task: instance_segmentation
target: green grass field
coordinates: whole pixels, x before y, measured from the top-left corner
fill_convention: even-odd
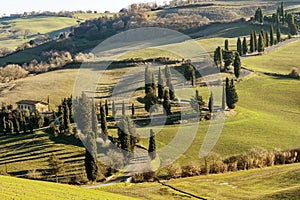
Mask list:
[[[72,94],[74,82],[77,74],[78,69],[64,69],[42,74],[27,78],[18,80],[8,85],[15,85],[13,89],[9,91],[6,91],[4,95],[0,97],[0,102],[5,102],[13,104],[18,101],[22,99],[33,99],[46,101],[49,94],[51,103],[54,107],[60,104],[62,99]]]
[[[136,199],[132,197],[127,197],[122,195],[114,194],[102,191],[91,190],[69,185],[51,183],[47,182],[27,180],[16,178],[4,176],[0,176],[0,185],[1,189],[0,194],[1,199],[6,200],[10,199],[21,200],[40,200],[38,199],[51,200],[74,199],[78,200],[89,199],[95,199],[116,200],[125,199],[123,200]]]
[[[48,159],[52,152],[62,161],[64,162],[64,172],[59,173],[59,182],[68,182],[73,176],[77,175],[81,176],[85,174],[84,167],[84,148],[71,145],[67,145],[62,143],[56,143],[49,138],[49,135],[42,132],[32,135],[18,135],[0,136],[1,143],[0,154],[1,158],[0,165],[0,172],[8,173],[18,177],[23,177],[27,174],[29,170],[37,170],[39,173],[42,170],[48,169]],[[55,180],[55,177],[52,177],[52,180]]]
[[[50,33],[78,24],[77,20],[73,18],[63,17],[45,16],[47,17],[33,16],[35,17],[26,17],[14,19],[4,20],[0,20],[1,25],[0,28],[0,46],[9,48],[13,50],[23,43],[32,39],[36,38],[38,33],[42,34],[48,34],[53,35]],[[26,30],[29,34],[25,37],[24,36]]]
[[[112,16],[116,13],[76,13],[72,15],[75,16],[73,17],[80,19],[86,20],[95,19],[103,16],[112,17],[114,17]]]
[[[258,169],[221,174],[218,174],[178,179],[167,181],[165,183],[178,189],[203,198],[212,199],[229,199],[227,200],[236,199],[298,199],[299,195],[300,185],[299,187],[300,164],[293,164],[289,165],[277,166],[262,169]],[[101,188],[97,190],[110,192],[143,199],[159,200],[168,199],[172,200],[181,199],[192,199],[188,195],[177,192],[165,186],[155,183],[129,184],[122,183],[118,185]]]
[[[300,69],[299,65],[300,59],[300,58],[295,50],[296,48],[297,50],[300,46],[300,40],[297,41],[289,44],[288,44],[267,54],[262,56],[258,56],[250,58],[244,60],[243,64],[246,68],[261,72],[267,72],[283,74],[287,74],[291,72],[293,68]]]

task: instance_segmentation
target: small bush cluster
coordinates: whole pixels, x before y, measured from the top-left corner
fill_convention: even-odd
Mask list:
[[[300,69],[293,68],[292,71],[287,75],[290,77],[295,78],[299,78],[300,77],[299,70]]]
[[[164,179],[170,179],[174,178],[187,177],[198,176],[204,174],[215,174],[229,172],[233,172],[241,170],[247,170],[257,168],[262,168],[275,165],[284,164],[289,164],[293,163],[300,162],[300,148],[296,149],[284,150],[276,149],[270,152],[265,149],[261,147],[255,147],[250,150],[247,154],[242,154],[231,156],[223,160],[219,154],[212,152],[204,159],[206,164],[202,166],[196,162],[192,162],[185,166],[181,167],[177,164],[171,164],[163,168],[156,173],[155,176]],[[143,176],[140,174],[133,179],[138,180],[134,182],[143,182]],[[150,179],[151,182],[154,179]],[[149,179],[146,180],[149,181]]]

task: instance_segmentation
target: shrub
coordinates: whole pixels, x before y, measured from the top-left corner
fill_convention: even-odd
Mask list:
[[[24,176],[28,179],[32,179],[36,180],[41,179],[42,175],[40,171],[39,173],[36,169],[31,169],[33,170],[29,170],[27,174]]]
[[[155,173],[153,171],[149,171],[147,172],[137,173],[132,176],[132,182],[136,183],[147,182],[153,182],[155,178]]]
[[[198,164],[194,162],[193,162],[188,165],[183,167],[182,170],[182,175],[183,177],[198,176],[201,174],[201,166]]]
[[[274,151],[275,159],[275,165],[280,164],[288,164],[297,162],[298,158],[299,160],[298,150],[287,150],[283,151],[279,149],[275,149]]]
[[[299,78],[300,77],[299,72],[300,71],[296,68],[291,69],[293,70],[287,75],[293,78]]]
[[[219,154],[212,152],[210,152],[205,159],[206,161],[206,165],[204,171],[206,174],[209,173],[222,173],[227,171],[228,169],[228,167],[226,163],[224,163],[222,158]]]
[[[253,159],[252,166],[250,167],[254,168],[258,168],[256,167],[260,168],[265,167],[267,162],[267,158],[269,154],[267,150],[261,147],[255,147],[250,150],[250,154],[248,155]]]
[[[167,172],[166,178],[168,179],[175,178],[179,178],[181,176],[182,172],[181,166],[177,164],[171,164],[167,166],[166,165],[165,169]]]

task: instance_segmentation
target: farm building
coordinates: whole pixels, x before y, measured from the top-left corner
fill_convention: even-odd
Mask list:
[[[31,112],[33,112],[37,111],[41,113],[44,113],[49,111],[49,108],[48,103],[40,101],[30,100],[22,100],[18,102],[16,102],[16,103],[18,107],[18,109],[24,110],[22,109],[27,109]]]

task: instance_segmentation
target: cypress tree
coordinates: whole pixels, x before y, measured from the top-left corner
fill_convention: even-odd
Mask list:
[[[226,94],[224,85],[223,84],[222,98],[222,110],[225,111],[226,107]]]
[[[122,106],[122,116],[125,116],[126,113],[125,108],[125,103],[123,99]],[[150,88],[149,93],[151,90]],[[152,92],[151,91],[151,93],[152,93]]]
[[[234,73],[236,78],[238,79],[240,75],[241,66],[241,62],[240,57],[238,53],[236,53],[234,63]]]
[[[116,113],[115,101],[113,101],[112,106],[112,113],[113,117],[115,117]]]
[[[209,107],[209,111],[211,114],[214,110],[214,106],[213,93],[211,92],[209,100],[208,109]]]
[[[235,108],[235,103],[238,102],[238,96],[236,92],[233,80],[232,79],[230,83],[228,78],[226,78],[226,101],[228,108],[233,109]]]
[[[164,93],[163,95],[164,91],[164,80],[162,75],[161,68],[159,68],[158,77],[158,97],[159,99],[163,99]]]
[[[100,109],[101,123],[101,128],[102,132],[106,139],[108,138],[108,130],[107,126],[106,113],[103,107],[103,105]]]
[[[214,54],[214,61],[217,67],[222,71],[223,69],[223,53],[221,47],[218,46],[215,51]]]
[[[150,135],[149,142],[148,153],[150,157],[152,160],[156,158],[156,143],[155,134],[153,130],[151,128],[150,131]]]
[[[65,98],[62,105],[63,111],[63,129],[65,132],[69,132],[71,128],[71,126],[69,114],[70,113],[69,110],[69,106],[68,108],[66,100]]]
[[[57,156],[53,153],[52,153],[49,158],[48,160],[48,164],[49,168],[48,171],[50,174],[51,175],[55,175],[57,184],[58,182],[58,174],[63,171],[64,167],[63,162],[57,158]]]
[[[257,32],[253,31],[254,45],[255,52],[256,51],[258,50],[258,43],[256,33]]]
[[[148,94],[151,86],[151,82],[152,76],[151,78],[151,73],[148,66],[145,68],[145,93]]]
[[[105,113],[107,117],[109,115],[109,111],[108,100],[105,100]]]
[[[281,43],[281,31],[279,26],[277,29],[277,31],[276,36],[278,44],[280,41]]]
[[[254,44],[254,40],[253,33],[251,33],[250,36],[250,51],[252,54],[255,50]]]
[[[153,94],[156,96],[157,90],[155,80],[154,74],[152,72],[151,76],[152,76],[151,82],[151,86]]]
[[[273,46],[274,44],[274,29],[272,24],[271,23],[270,30],[270,46]]]
[[[241,55],[243,55],[243,48],[242,43],[240,37],[238,37],[237,44],[237,52]]]
[[[184,77],[185,77],[187,81],[191,81],[191,85],[194,86],[195,86],[195,71],[194,67],[190,64],[186,64],[188,65],[185,65]]]
[[[135,109],[134,104],[133,102],[131,107],[132,115],[133,117],[135,114]]]
[[[243,40],[243,55],[246,55],[248,51],[248,46],[246,37],[244,37]]]
[[[197,90],[196,89],[195,96],[196,97],[191,98],[191,99],[190,103],[192,108],[197,112],[199,112],[200,111],[201,113],[201,110],[205,104],[205,102],[203,100],[202,96],[199,95],[199,91]]]
[[[263,52],[264,50],[264,45],[263,38],[262,34],[259,34],[258,45],[258,52]]]
[[[280,14],[283,19],[283,23],[284,21],[284,4],[285,3],[281,2],[280,10]]]
[[[127,121],[125,116],[122,116],[118,124],[118,137],[120,144],[121,149],[122,149],[127,152],[130,152],[130,140],[128,126]]]
[[[86,173],[88,180],[92,181],[92,182],[96,181],[100,171],[97,159],[97,148],[96,143],[95,136],[93,132],[89,132],[87,135],[86,144],[87,142],[87,147],[85,153],[85,159],[84,161],[85,165]]]
[[[97,179],[99,172],[99,168],[97,160],[97,152],[96,137],[96,133],[94,133],[93,129],[97,129],[95,127],[95,114],[95,106],[91,100],[90,100],[84,92],[80,97],[75,100],[74,105],[74,110],[75,118],[77,118],[77,125],[83,135],[85,135],[86,140],[85,141],[86,152],[85,153],[85,168],[87,176],[87,177],[90,181],[94,181]]]
[[[227,51],[229,51],[229,43],[227,39],[226,39],[224,43],[224,49]]]
[[[158,99],[151,91],[150,89],[150,92],[147,94],[146,95],[144,98],[145,105],[144,106],[145,110],[148,112],[150,112],[150,108],[156,104],[158,103]]]
[[[223,51],[224,65],[224,69],[223,71],[227,70],[230,65],[231,65],[234,60],[234,53],[231,51]]]
[[[265,32],[265,47],[269,47],[269,43],[270,44],[268,32]]]
[[[164,93],[164,98],[163,105],[165,114],[169,116],[170,114],[171,116],[171,106],[169,92],[167,89]]]
[[[173,86],[172,82],[170,82],[169,93],[171,101],[172,100],[176,99],[175,98],[175,90]]]
[[[169,87],[170,89],[171,81],[171,72],[169,67],[168,64],[165,68],[165,73],[166,83],[167,87]]]
[[[98,131],[98,119],[96,111],[96,107],[94,102],[92,102],[92,108],[91,113],[92,111],[91,115],[92,119],[91,118],[92,122],[92,130],[96,135],[97,137]]]

